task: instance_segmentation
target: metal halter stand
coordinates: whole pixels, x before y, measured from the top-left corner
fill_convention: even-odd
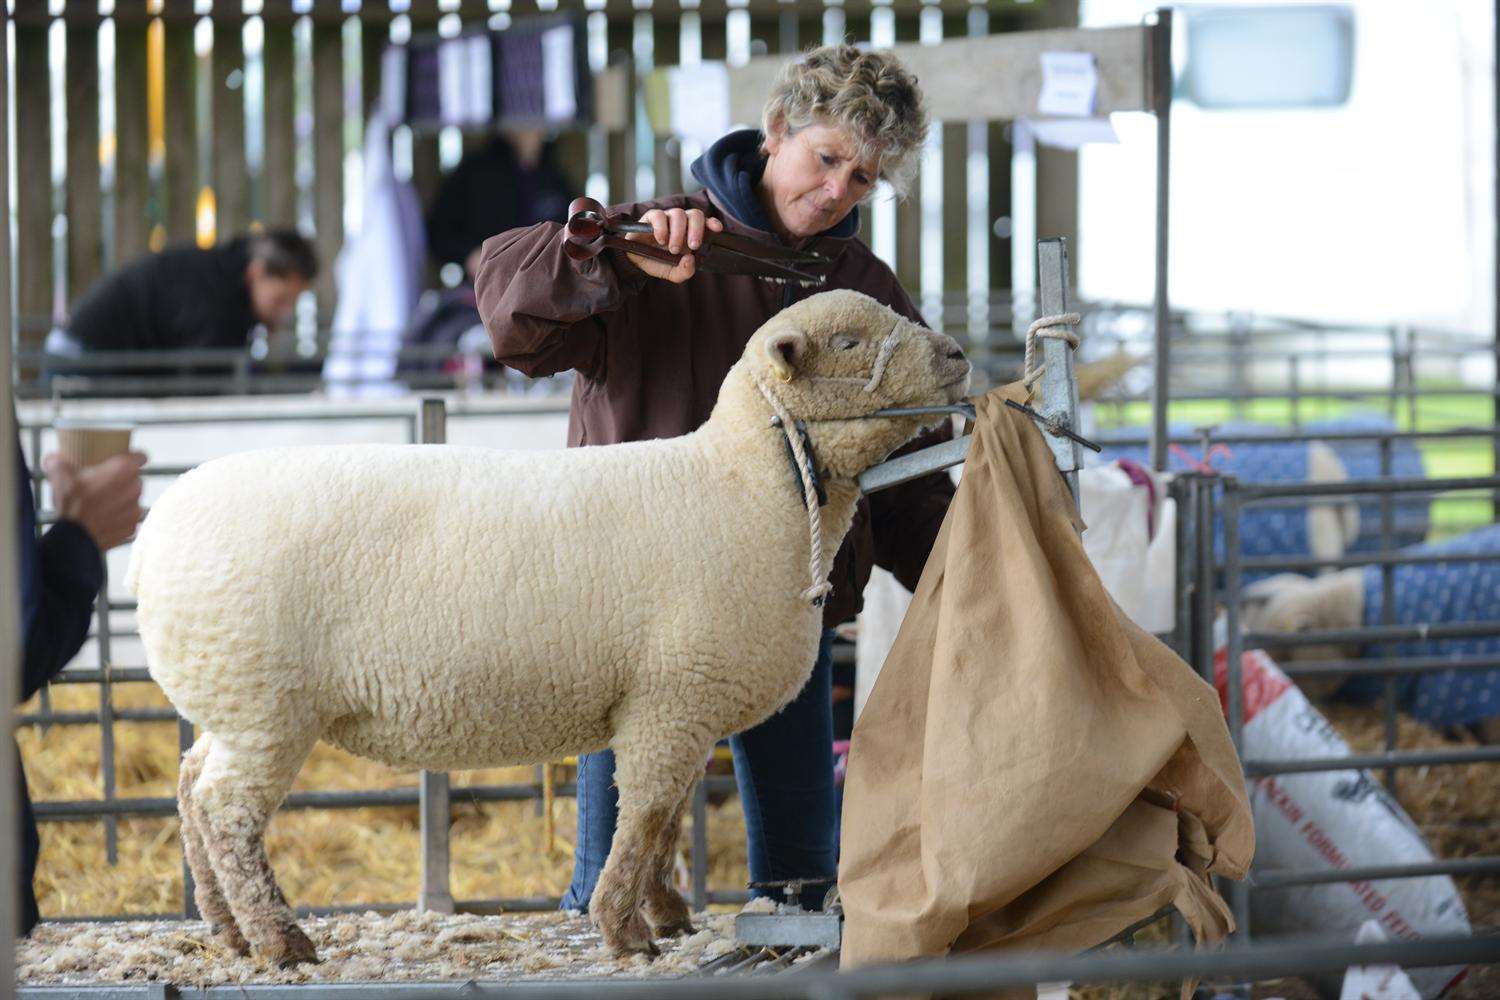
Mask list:
[[[773,883],[754,883],[751,888],[781,888],[787,900],[773,913],[741,913],[735,920],[735,936],[742,949],[721,961],[747,964],[770,951],[813,949],[837,950],[841,942],[843,914],[835,891],[830,891],[822,911],[803,910],[798,902],[804,887],[830,883],[828,879],[796,878]],[[1020,408],[1035,420],[1048,443],[1074,497],[1078,500],[1078,471],[1082,466],[1082,444],[1098,449],[1078,436],[1078,389],[1071,348],[1063,339],[1043,339],[1041,351],[1045,369],[1032,405]],[[859,477],[860,489],[867,494],[963,463],[971,438],[967,435],[874,466]],[[1039,314],[1045,317],[1067,312],[1068,265],[1065,239],[1052,237],[1038,242]],[[974,418],[974,405],[963,403],[950,406],[880,410],[876,415],[892,417],[949,413]]]

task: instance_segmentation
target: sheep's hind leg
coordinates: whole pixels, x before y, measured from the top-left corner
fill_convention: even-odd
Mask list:
[[[675,858],[681,824],[689,797],[685,796],[661,830],[655,856],[655,865],[647,874],[644,889],[644,905],[645,917],[657,936],[666,937],[694,933],[688,905],[676,888],[673,881]]]
[[[249,954],[249,945],[238,927],[209,861],[193,795],[193,789],[200,776],[212,737],[204,733],[182,758],[179,770],[178,793],[178,809],[184,858],[195,882],[194,897],[200,914],[209,923],[213,937],[234,954],[241,956]]]
[[[665,831],[670,826],[675,831],[674,817],[679,815],[691,783],[707,754],[712,739],[679,734],[676,740],[656,726],[640,731],[621,730],[614,744],[620,811],[610,853],[593,894],[589,911],[606,944],[619,957],[640,953],[653,957],[659,954],[641,907],[649,883],[667,863],[660,856],[670,849]]]
[[[285,725],[280,744],[262,734],[236,740],[216,733],[200,776],[192,792],[209,860],[238,926],[249,941],[256,956],[273,965],[285,966],[318,960],[313,944],[296,923],[294,914],[277,885],[265,851],[264,830],[280,804],[317,737],[313,726]]]

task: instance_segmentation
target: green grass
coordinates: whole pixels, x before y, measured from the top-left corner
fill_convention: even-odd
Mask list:
[[[1241,421],[1292,428],[1294,411],[1302,423],[1373,413],[1389,415],[1388,400],[1375,392],[1369,399],[1353,401],[1308,397],[1297,402],[1295,410],[1291,400],[1269,399],[1248,400],[1238,408],[1230,400],[1191,400],[1169,404],[1169,423],[1198,427]],[[1488,428],[1494,426],[1494,402],[1486,396],[1455,395],[1444,391],[1452,386],[1437,384],[1424,388],[1413,406],[1405,399],[1397,403],[1396,425],[1403,430],[1438,430],[1461,427]],[[1432,478],[1445,478],[1494,475],[1494,445],[1487,437],[1419,442],[1427,475]],[[1433,504],[1431,537],[1439,538],[1494,521],[1495,511],[1489,498],[1461,496],[1437,499]],[[1148,426],[1151,412],[1149,401],[1134,401],[1121,404],[1102,403],[1097,411],[1100,424],[1105,427]]]

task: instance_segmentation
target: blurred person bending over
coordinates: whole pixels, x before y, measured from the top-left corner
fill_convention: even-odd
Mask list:
[[[76,304],[67,331],[54,331],[46,343],[49,353],[66,357],[96,352],[139,352],[246,347],[253,329],[262,325],[271,330],[291,319],[298,297],[306,291],[318,273],[317,254],[309,240],[290,229],[238,237],[210,250],[182,244],[142,257],[98,281]]]

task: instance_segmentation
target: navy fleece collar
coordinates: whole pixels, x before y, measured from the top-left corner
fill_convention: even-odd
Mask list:
[[[766,158],[759,152],[763,134],[754,128],[730,132],[710,146],[691,166],[692,175],[741,223],[769,233],[775,231],[756,190],[765,168]],[[859,227],[857,205],[843,220],[817,236],[848,238],[854,236]]]

